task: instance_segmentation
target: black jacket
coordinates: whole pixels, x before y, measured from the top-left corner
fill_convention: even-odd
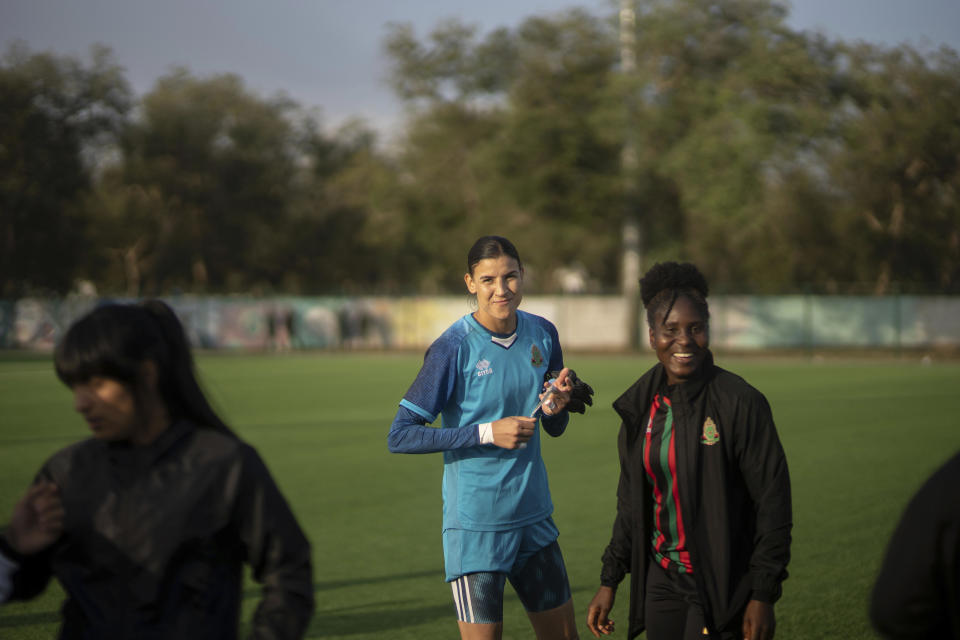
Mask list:
[[[42,591],[53,574],[68,594],[62,610],[61,638],[233,640],[237,638],[244,562],[251,564],[254,578],[263,584],[263,595],[253,618],[251,638],[273,639],[301,638],[314,608],[310,545],[256,450],[231,435],[181,422],[172,426],[149,446],[137,447],[89,439],[57,452],[42,468],[37,478],[57,483],[65,511],[65,531],[56,544],[38,555],[14,558],[22,564],[14,576],[12,599],[27,599]]]
[[[781,595],[781,582],[786,578],[792,527],[790,483],[785,456],[765,396],[739,377],[714,365],[711,354],[703,364],[699,376],[676,386],[670,395],[677,445],[679,497],[689,533],[688,542],[697,586],[707,623],[716,630],[726,630],[736,623],[750,598],[773,604]],[[604,553],[601,584],[615,588],[629,572],[631,591],[628,637],[633,639],[644,630],[644,589],[650,554],[649,543],[652,494],[642,459],[643,438],[653,397],[667,385],[663,365],[657,364],[615,401],[613,406],[622,419],[618,445],[621,466],[617,512],[611,540]]]
[[[960,452],[937,470],[924,484],[910,501],[888,544],[885,557],[872,592],[870,618],[877,631],[885,638],[900,640],[928,638],[946,639],[960,639]]]

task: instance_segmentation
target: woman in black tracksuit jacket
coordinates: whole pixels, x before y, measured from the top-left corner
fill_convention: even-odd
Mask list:
[[[619,582],[630,572],[629,639],[646,630],[648,640],[669,640],[703,638],[770,640],[774,631],[773,603],[779,598],[789,556],[792,520],[788,467],[765,396],[739,377],[716,366],[710,353],[706,281],[693,264],[656,264],[641,281],[642,297],[647,311],[651,343],[660,361],[613,403],[622,420],[618,444],[621,467],[616,517],[610,542],[604,553],[600,587],[589,608],[587,625],[597,638],[614,630],[610,614]]]
[[[56,375],[73,391],[74,407],[88,425],[93,435],[53,454],[15,508],[9,526],[0,537],[0,602],[35,598],[55,576],[66,594],[58,638],[109,640],[236,640],[240,633],[244,563],[263,588],[247,634],[250,639],[295,640],[304,636],[314,608],[311,547],[288,504],[255,449],[238,438],[213,411],[200,388],[184,332],[172,309],[156,300],[135,304],[111,304],[98,307],[73,324],[58,345],[55,356]]]

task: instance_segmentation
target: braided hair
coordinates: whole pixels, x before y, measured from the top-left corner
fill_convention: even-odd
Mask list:
[[[658,315],[665,321],[679,297],[684,296],[691,300],[697,310],[705,320],[709,320],[709,311],[706,299],[709,291],[706,279],[696,266],[691,263],[679,263],[670,261],[656,264],[648,270],[640,281],[642,301],[647,313],[648,326],[653,327]]]

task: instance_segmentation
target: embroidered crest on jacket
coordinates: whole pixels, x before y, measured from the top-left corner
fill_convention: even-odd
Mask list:
[[[710,446],[717,444],[719,441],[719,434],[717,426],[710,416],[704,421],[701,439],[701,443],[705,445]]]

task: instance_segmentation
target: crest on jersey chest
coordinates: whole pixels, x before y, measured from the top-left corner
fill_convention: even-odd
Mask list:
[[[535,343],[531,347],[531,364],[536,368],[543,366],[544,361],[541,353]]]

